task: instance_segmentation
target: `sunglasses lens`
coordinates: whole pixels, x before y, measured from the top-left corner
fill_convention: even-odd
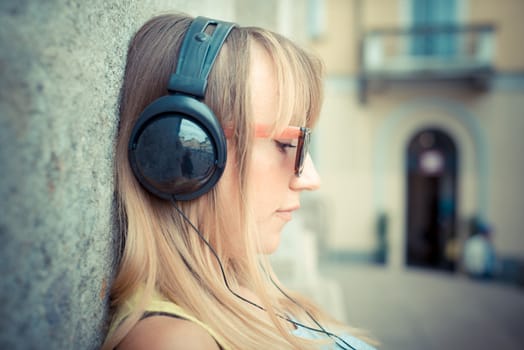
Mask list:
[[[307,128],[301,128],[302,132],[298,143],[296,159],[295,166],[295,172],[297,176],[301,176],[304,166],[304,162],[309,149],[310,137],[310,130]]]

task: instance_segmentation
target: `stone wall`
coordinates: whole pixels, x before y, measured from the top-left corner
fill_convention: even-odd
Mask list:
[[[230,20],[234,10],[232,0],[209,1],[137,0],[62,0],[31,1],[27,0],[0,1],[0,197],[2,201],[0,213],[0,274],[2,278],[0,284],[0,349],[97,349],[105,335],[107,320],[107,289],[114,271],[113,207],[114,203],[113,152],[117,119],[117,101],[129,39],[142,23],[154,14],[169,11],[182,11],[193,15],[204,14]]]

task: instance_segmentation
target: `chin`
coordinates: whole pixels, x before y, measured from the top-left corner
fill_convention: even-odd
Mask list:
[[[278,247],[278,245],[274,247],[273,247],[270,249],[263,249],[262,254],[267,255],[271,255],[277,251]]]
[[[269,255],[273,254],[279,248],[280,244],[280,239],[281,235],[280,230],[279,232],[271,234],[263,243],[262,241],[262,254]]]

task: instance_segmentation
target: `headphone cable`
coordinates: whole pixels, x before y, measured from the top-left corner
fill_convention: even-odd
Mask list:
[[[233,290],[232,289],[229,284],[221,261],[217,253],[208,241],[198,229],[178,206],[173,196],[171,199],[173,206],[182,217],[192,228],[196,232],[199,237],[209,249],[217,261],[218,262],[222,277],[226,287],[234,296],[247,303],[265,312],[268,312],[265,308],[240,295]],[[270,276],[270,279],[272,283],[282,294],[296,305],[303,309],[306,313],[320,329],[308,326],[293,320],[290,318],[276,313],[276,316],[292,324],[297,327],[301,327],[311,331],[324,334],[333,339],[338,346],[344,349],[345,347],[338,343],[337,339],[341,341],[352,350],[357,350],[343,339],[337,335],[326,330],[308,311],[279,287]]]
[[[263,307],[245,298],[234,291],[233,291],[228,282],[223,266],[219,257],[215,250],[203,235],[185,214],[176,204],[175,200],[172,198],[173,205],[177,211],[183,218],[192,228],[196,232],[199,237],[209,249],[217,261],[218,262],[222,277],[226,287],[233,295],[245,302],[250,304],[255,307],[263,311],[267,311]]]
[[[326,330],[313,316],[313,315],[293,298],[286,293],[273,279],[271,276],[269,276],[270,280],[275,287],[288,299],[303,310],[307,315],[320,329],[315,331],[321,332],[330,337],[334,340],[336,344],[342,348],[344,348],[337,340],[341,341],[351,349],[355,350],[355,348],[349,344],[342,338],[337,335]],[[307,328],[304,324],[300,326]],[[288,321],[294,322],[293,321],[288,319]]]

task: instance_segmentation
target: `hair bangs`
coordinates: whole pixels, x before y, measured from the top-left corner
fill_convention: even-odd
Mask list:
[[[273,62],[277,79],[277,90],[279,103],[273,131],[275,133],[282,130],[289,125],[299,126],[314,127],[318,119],[323,99],[323,86],[322,82],[323,72],[323,64],[319,58],[298,47],[288,39],[278,34],[261,30],[257,28],[250,28],[251,34],[255,41],[263,47],[270,56]]]

